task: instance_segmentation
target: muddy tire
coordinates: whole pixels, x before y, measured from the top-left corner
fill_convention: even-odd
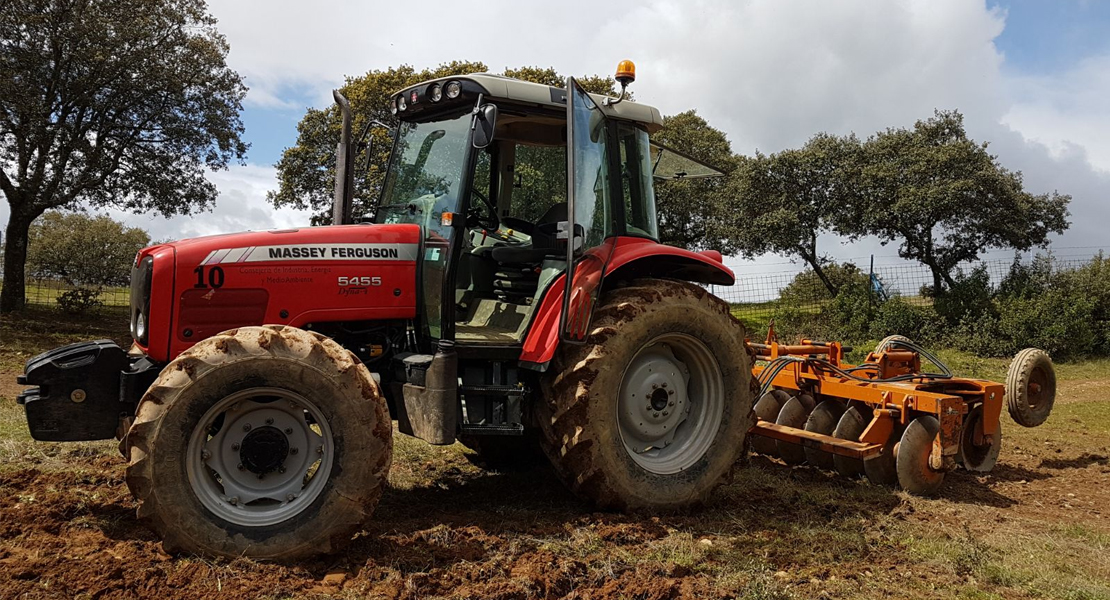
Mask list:
[[[751,360],[744,343],[745,329],[730,313],[728,305],[695,285],[671,280],[637,280],[603,294],[596,308],[587,344],[561,346],[544,385],[545,393],[539,413],[543,445],[558,475],[572,491],[604,508],[666,510],[701,503],[729,476],[734,465],[747,451],[747,432],[754,423]]]
[[[377,384],[355,356],[328,338],[292,327],[268,326],[233,329],[202,341],[168,364],[139,403],[136,418],[122,444],[130,461],[126,482],[138,502],[138,519],[162,537],[166,552],[268,559],[286,561],[332,552],[348,542],[374,510],[388,478],[392,452],[392,424]]]
[[[1018,353],[1009,366],[1005,387],[1005,394],[1008,411],[1015,422],[1026,427],[1037,427],[1046,421],[1053,407],[1056,391],[1056,378],[1052,361],[1045,351],[1034,348],[1027,348]]]

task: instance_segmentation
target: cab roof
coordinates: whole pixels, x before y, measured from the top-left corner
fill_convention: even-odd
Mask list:
[[[540,84],[487,73],[475,73],[466,75],[445,77],[431,80],[399,90],[390,101],[395,104],[403,97],[407,109],[397,111],[397,116],[403,119],[410,116],[433,111],[437,108],[455,107],[463,103],[472,105],[478,93],[493,101],[501,100],[521,104],[565,109],[566,101],[566,89]],[[589,94],[607,117],[640,123],[651,134],[661,128],[663,123],[661,113],[654,107],[636,102],[626,101],[606,106],[604,95]],[[435,85],[445,86],[451,81],[459,81],[463,93],[456,99],[448,99],[445,94],[439,101],[432,102],[430,92]]]

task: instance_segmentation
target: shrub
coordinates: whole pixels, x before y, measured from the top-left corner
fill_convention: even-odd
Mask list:
[[[780,297],[784,302],[799,304],[829,300],[831,296],[826,286],[812,269],[806,269],[795,276],[791,283],[781,290]],[[869,280],[867,274],[862,273],[858,267],[852,263],[830,263],[823,266],[823,271],[833,285],[842,290],[854,287],[868,285]]]
[[[900,297],[894,297],[879,306],[870,322],[867,332],[871,339],[881,339],[891,335],[903,335],[915,341],[927,344],[934,342],[938,337],[939,325],[940,320],[935,312],[928,307],[915,305]]]
[[[76,314],[81,314],[98,307],[103,304],[100,298],[100,290],[82,287],[78,287],[60,294],[56,300],[59,307],[66,312]]]
[[[954,278],[956,283],[943,294],[935,297],[933,306],[937,314],[950,326],[955,326],[968,319],[975,320],[986,314],[994,314],[993,293],[990,282],[990,277],[984,264],[974,268],[971,272],[966,274],[961,271]]]

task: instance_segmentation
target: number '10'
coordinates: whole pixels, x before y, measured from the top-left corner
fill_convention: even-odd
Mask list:
[[[213,288],[219,288],[223,286],[225,278],[224,272],[221,267],[217,266],[212,267],[208,272],[206,284],[203,266],[198,266],[193,270],[197,277],[195,288],[206,288],[210,286]]]

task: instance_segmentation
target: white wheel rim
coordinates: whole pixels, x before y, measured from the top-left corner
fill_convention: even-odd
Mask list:
[[[285,389],[260,387],[240,391],[223,398],[206,412],[192,432],[187,448],[186,472],[193,492],[204,507],[223,520],[242,526],[261,527],[281,523],[299,514],[312,504],[323,490],[332,469],[334,446],[332,432],[322,412],[311,402],[301,395]]]
[[[704,343],[690,335],[671,333],[653,339],[640,349],[626,367],[618,394],[616,419],[622,443],[631,458],[642,468],[655,474],[666,475],[682,472],[700,461],[717,437],[724,414],[724,393],[723,376],[716,358]]]

